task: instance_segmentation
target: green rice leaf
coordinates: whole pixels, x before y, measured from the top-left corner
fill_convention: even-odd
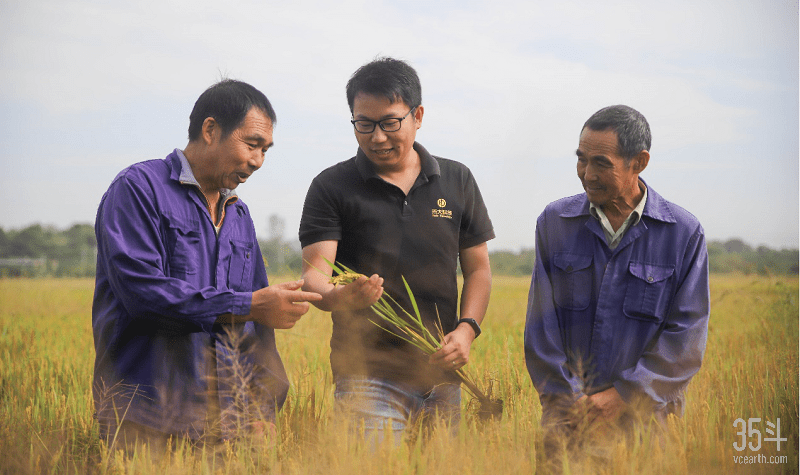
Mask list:
[[[321,274],[327,276],[327,273],[326,273],[322,271],[305,259],[303,259],[306,264],[307,264]],[[326,260],[327,262],[327,259]]]
[[[322,256],[326,263],[331,267],[333,271],[339,274],[345,272],[334,263],[330,261],[326,258]]]
[[[421,316],[415,298],[411,289],[404,276],[401,276],[402,279],[410,300],[416,316],[418,322],[422,325]]]

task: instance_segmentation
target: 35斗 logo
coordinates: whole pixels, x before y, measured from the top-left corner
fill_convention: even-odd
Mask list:
[[[780,418],[777,418],[775,423],[768,421],[764,421],[766,425],[765,431],[767,435],[771,436],[762,439],[762,433],[758,426],[762,423],[762,418],[749,418],[746,423],[744,419],[738,417],[733,424],[734,429],[739,425],[742,429],[735,434],[740,437],[733,444],[733,448],[740,452],[749,447],[750,451],[760,451],[762,442],[776,442],[778,452],[781,448],[781,442],[786,442],[787,438],[780,437]]]

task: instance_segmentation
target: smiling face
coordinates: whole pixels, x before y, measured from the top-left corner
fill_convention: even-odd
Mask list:
[[[379,172],[386,171],[398,171],[412,164],[416,155],[413,149],[413,145],[415,141],[416,131],[420,128],[424,110],[422,106],[417,106],[413,113],[404,118],[398,131],[390,132],[385,132],[377,125],[372,133],[360,133],[355,131],[356,138],[361,149]],[[389,118],[401,118],[407,115],[412,107],[399,100],[392,103],[387,97],[358,93],[355,97],[353,105],[353,119],[358,120],[365,120],[378,121]]]
[[[273,145],[272,123],[266,115],[256,108],[252,108],[247,114],[241,125],[227,136],[222,138],[221,129],[217,126],[210,131],[208,154],[208,162],[203,165],[203,179],[197,177],[204,191],[213,191],[221,188],[234,189],[263,165],[266,151]]]
[[[608,204],[628,201],[639,193],[638,178],[641,168],[636,157],[627,164],[618,151],[617,133],[613,130],[597,131],[586,128],[581,133],[579,147],[576,152],[578,158],[577,167],[577,173],[590,202],[602,208]]]

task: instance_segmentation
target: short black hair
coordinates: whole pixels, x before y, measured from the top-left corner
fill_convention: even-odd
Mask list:
[[[242,124],[248,112],[254,107],[264,113],[274,126],[276,119],[275,111],[266,96],[256,88],[241,81],[230,79],[224,79],[205,90],[197,100],[190,115],[190,122],[188,132],[190,142],[200,137],[203,122],[209,117],[214,118],[221,128],[223,138],[226,137]]]
[[[402,100],[408,106],[412,108],[419,106],[422,100],[420,80],[415,70],[407,62],[388,57],[380,57],[360,67],[351,77],[346,86],[346,92],[348,104],[352,114],[355,96],[360,93],[386,97],[392,103]]]
[[[626,165],[643,150],[649,151],[651,146],[651,132],[648,122],[641,113],[626,105],[614,105],[603,108],[592,115],[584,125],[582,131],[587,128],[594,131],[599,131],[613,130],[617,135],[617,152],[624,160]]]

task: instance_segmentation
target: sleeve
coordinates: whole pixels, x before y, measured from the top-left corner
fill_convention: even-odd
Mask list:
[[[335,197],[331,191],[323,185],[323,179],[321,174],[313,180],[307,193],[302,212],[299,233],[299,238],[302,247],[322,241],[335,240],[341,240],[342,234],[341,218]]]
[[[548,244],[546,238],[546,211],[537,219],[535,249],[535,262],[528,302],[524,340],[524,345],[526,365],[533,383],[542,400],[549,398],[564,398],[575,400],[582,395],[582,385],[577,375],[570,374],[567,364],[567,359],[553,297],[553,290],[550,275],[551,271]]]
[[[460,225],[459,248],[464,249],[489,241],[495,237],[493,226],[488,214],[488,211],[483,200],[482,195],[471,171],[467,170],[467,177],[464,192],[464,208]]]
[[[214,323],[219,315],[229,313],[244,315],[249,313],[252,293],[217,289],[212,287],[198,288],[190,282],[168,276],[166,271],[168,256],[161,227],[160,212],[154,202],[154,191],[149,182],[141,183],[130,170],[113,182],[98,210],[96,229],[98,244],[98,266],[108,279],[109,286],[115,298],[125,309],[124,317],[132,320],[144,319],[161,330],[181,333],[204,331],[212,334]],[[203,236],[188,236],[199,246]],[[129,322],[118,322],[120,328]]]
[[[684,256],[686,271],[677,286],[663,329],[634,366],[622,372],[619,380],[614,383],[617,390],[626,401],[643,394],[653,401],[656,409],[665,409],[671,412],[682,412],[682,395],[691,378],[697,373],[701,365],[706,345],[710,307],[708,259],[703,228],[699,224],[688,244]],[[680,407],[668,407],[676,403]]]

